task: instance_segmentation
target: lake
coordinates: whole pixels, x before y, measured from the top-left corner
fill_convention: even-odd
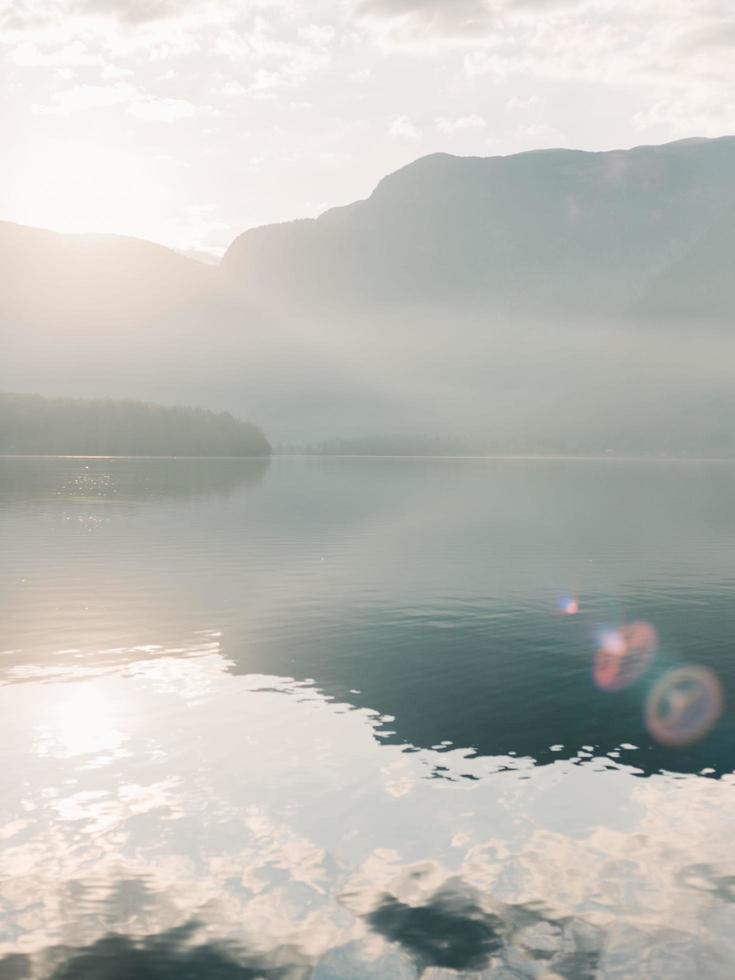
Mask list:
[[[266,460],[0,459],[0,767],[0,980],[255,980],[394,978],[735,977],[735,463],[674,461],[296,458]]]

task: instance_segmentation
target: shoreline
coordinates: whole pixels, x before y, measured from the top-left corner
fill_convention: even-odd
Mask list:
[[[624,463],[735,463],[735,456],[727,457],[661,456],[605,455],[594,454],[586,455],[558,454],[553,455],[531,454],[390,454],[282,453],[275,452],[266,456],[164,455],[101,454],[97,455],[50,453],[46,454],[0,453],[0,460],[32,460],[55,459],[80,460],[158,460],[247,461],[251,460],[270,461],[275,459],[366,460],[431,460],[509,462],[601,462]]]

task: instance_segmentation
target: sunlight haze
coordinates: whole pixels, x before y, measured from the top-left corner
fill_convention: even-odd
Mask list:
[[[318,214],[331,206],[366,197],[383,175],[431,151],[486,156],[550,146],[602,149],[735,132],[735,23],[731,4],[712,0],[696,5],[680,0],[546,0],[316,0],[308,3],[247,0],[0,0],[0,122],[8,134],[0,161],[0,218],[66,232],[99,231],[138,236],[179,248],[221,254],[238,233],[251,226]]]
[[[735,275],[735,0],[0,0],[0,521],[0,980],[733,980],[735,973]]]

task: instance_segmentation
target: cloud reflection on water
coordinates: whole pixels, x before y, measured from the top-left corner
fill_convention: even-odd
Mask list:
[[[405,977],[442,975],[442,970],[520,977],[648,976],[687,977],[704,962],[707,977],[731,977],[735,968],[735,862],[728,860],[735,821],[735,775],[714,780],[688,775],[635,778],[635,754],[620,747],[621,759],[597,756],[591,749],[540,767],[531,759],[487,758],[453,746],[439,751],[389,744],[380,737],[381,715],[330,699],[313,686],[277,676],[234,676],[212,638],[182,655],[142,655],[90,679],[89,673],[36,676],[0,688],[0,711],[6,720],[1,763],[8,776],[0,797],[3,837],[0,937],[0,976],[114,979],[135,967],[139,978],[201,977]],[[71,729],[58,705],[85,706]]]

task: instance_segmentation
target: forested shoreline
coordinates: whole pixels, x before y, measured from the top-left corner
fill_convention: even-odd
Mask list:
[[[262,430],[254,424],[239,419],[226,412],[218,413],[195,407],[161,405],[128,400],[53,398],[28,394],[0,393],[0,455],[207,456],[257,457],[270,455],[271,447]]]

